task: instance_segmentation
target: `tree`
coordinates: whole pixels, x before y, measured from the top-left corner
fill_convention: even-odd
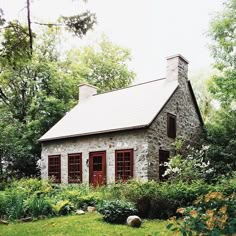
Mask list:
[[[196,98],[200,108],[201,114],[205,123],[206,123],[210,122],[212,118],[215,111],[214,106],[214,102],[212,94],[209,92],[208,85],[211,78],[208,71],[198,71],[200,72],[194,74],[190,76],[191,82],[193,86],[195,93]]]
[[[20,35],[16,29],[21,27],[18,23],[10,22],[15,27],[9,27],[5,29],[0,54],[0,66],[1,70],[0,77],[0,101],[1,117],[0,115],[1,124],[0,128],[2,136],[0,151],[1,161],[7,164],[6,168],[8,172],[18,176],[32,175],[36,173],[36,162],[40,156],[40,145],[37,139],[44,133],[64,115],[67,110],[71,107],[74,97],[71,92],[73,84],[68,76],[59,69],[58,54],[55,50],[55,33],[54,29],[50,29],[46,34],[48,40],[41,40],[45,43],[39,46],[35,51],[34,55],[30,55],[30,50],[28,46],[28,42],[29,38],[24,35],[23,27],[19,29]],[[21,42],[21,48],[15,48],[16,42]]]
[[[61,16],[58,20],[58,22],[52,23],[32,22],[31,11],[31,0],[26,0],[27,20],[27,28],[28,46],[28,50],[31,56],[33,52],[33,43],[35,36],[35,34],[32,29],[32,24],[42,25],[43,26],[58,27],[65,26],[66,29],[71,32],[75,35],[81,38],[83,36],[90,30],[94,28],[92,27],[97,23],[96,16],[95,14],[90,12],[90,11],[83,12],[83,13],[71,16]],[[6,21],[3,17],[3,11],[0,7],[0,25],[5,25]],[[9,26],[5,26],[6,28]],[[83,1],[86,2],[86,0]]]
[[[212,54],[215,60],[215,66],[219,71],[219,75],[214,76],[210,89],[214,96],[219,99],[222,105],[228,106],[236,102],[236,49],[235,51],[236,45],[236,0],[228,0],[225,4],[224,10],[222,12],[218,13],[211,23],[210,32],[209,32],[212,39],[212,44],[211,48],[212,50]]]
[[[80,77],[86,82],[90,84],[94,85],[98,87],[100,92],[111,91],[111,90],[126,87],[131,84],[135,77],[135,73],[128,68],[128,63],[131,59],[130,51],[115,44],[111,42],[103,36],[97,45],[91,46],[87,46],[79,50],[74,50],[70,51],[67,57],[66,62],[68,65],[69,71],[73,71],[74,75],[72,74],[73,77]]]
[[[217,15],[212,21],[210,29],[210,34],[212,38],[212,51],[215,62],[215,66],[218,70],[217,75],[213,76],[209,87],[210,91],[216,100],[217,99],[220,103],[220,109],[214,113],[214,121],[211,121],[207,126],[207,136],[206,140],[209,145],[208,158],[211,164],[216,170],[214,177],[216,177],[222,174],[227,175],[236,170],[235,160],[236,154],[236,106],[235,108],[236,100],[236,22],[236,0],[228,0],[225,4],[224,10]]]
[[[57,40],[59,37],[59,33],[58,29],[49,27],[42,35],[38,35],[34,43],[34,52],[31,56],[28,45],[29,38],[25,36],[23,29],[27,32],[27,28],[22,28],[19,35],[15,28],[21,26],[16,22],[10,22],[15,26],[6,28],[4,31],[0,54],[0,121],[0,173],[7,173],[11,176],[18,177],[35,175],[39,173],[36,164],[40,157],[41,148],[38,139],[60,119],[78,100],[78,84],[84,82],[90,83],[90,78],[97,85],[102,85],[102,91],[119,88],[130,84],[135,74],[125,65],[130,58],[129,52],[109,42],[109,46],[112,52],[109,55],[109,47],[104,51],[98,53],[91,49],[93,53],[84,53],[87,49],[82,49],[78,52],[70,52],[68,59],[63,60],[57,46]],[[91,61],[101,68],[105,67],[106,70],[96,70],[96,74],[91,74],[90,65],[86,61]],[[18,38],[22,44],[20,50],[14,47]],[[102,84],[99,78],[103,78],[103,74],[106,79]]]
[[[232,172],[236,170],[236,163],[235,159],[236,155],[236,111],[229,108],[222,108],[214,115],[214,120],[207,125],[207,134],[206,143],[209,147],[207,153],[207,157],[210,163],[210,167],[216,170],[212,174],[212,179],[221,179],[222,175],[227,176],[231,176]]]

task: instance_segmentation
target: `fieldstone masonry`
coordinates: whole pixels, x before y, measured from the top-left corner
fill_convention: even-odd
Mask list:
[[[173,154],[173,143],[175,140],[167,136],[167,112],[177,116],[177,137],[182,137],[185,139],[191,139],[202,127],[199,115],[196,110],[193,99],[190,93],[189,86],[187,79],[188,61],[179,55],[173,57],[167,58],[168,63],[167,68],[167,74],[166,83],[173,80],[178,80],[179,86],[173,94],[149,127],[136,130],[122,131],[72,138],[43,142],[42,147],[41,175],[43,179],[48,179],[48,155],[61,155],[61,179],[62,183],[68,183],[68,173],[67,156],[71,153],[82,153],[82,178],[84,183],[89,183],[89,153],[96,151],[106,151],[106,182],[111,183],[115,181],[115,151],[125,149],[134,149],[134,177],[143,180],[159,180],[159,149],[170,151]],[[90,92],[94,94],[93,87]]]
[[[68,171],[67,158],[68,154],[73,153],[82,153],[82,178],[84,183],[89,183],[89,152],[100,151],[106,151],[106,182],[111,183],[115,181],[115,150],[130,149],[134,149],[134,177],[142,179],[147,181],[148,169],[148,159],[147,161],[148,144],[146,138],[146,130],[136,130],[132,131],[128,131],[118,132],[81,137],[47,142],[43,144],[42,149],[42,154],[41,175],[43,179],[48,179],[48,168],[47,170],[48,155],[61,155],[61,179],[62,183],[68,183]]]
[[[170,114],[176,115],[176,121],[177,127],[176,131],[177,138],[182,138],[185,140],[191,139],[196,135],[198,135],[202,128],[202,125],[191,95],[189,90],[187,78],[188,68],[188,62],[181,56],[178,55],[173,57],[167,58],[168,61],[167,66],[167,81],[178,80],[179,86],[162,110],[155,119],[150,126],[147,132],[148,136],[148,158],[149,162],[148,175],[148,179],[159,180],[159,149],[169,151],[172,155],[174,151],[173,144],[175,140],[167,136],[167,113],[172,113]]]

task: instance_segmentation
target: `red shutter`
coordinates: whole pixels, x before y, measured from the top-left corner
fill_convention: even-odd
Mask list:
[[[53,181],[55,183],[61,183],[61,156],[59,155],[50,155],[52,156],[48,156],[48,177],[50,177]]]
[[[68,154],[68,183],[81,183],[82,181],[82,155],[81,153],[77,153],[75,154]]]
[[[115,175],[116,181],[125,181],[133,177],[133,150],[131,149],[127,150],[119,150],[115,152]]]

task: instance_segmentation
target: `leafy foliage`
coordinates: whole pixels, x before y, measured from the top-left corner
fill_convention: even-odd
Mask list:
[[[211,173],[213,174],[212,179],[220,179],[225,176],[231,176],[232,172],[236,170],[235,160],[236,152],[236,111],[229,109],[221,109],[216,115],[216,119],[207,126],[208,129],[207,142],[209,144],[209,148],[207,152],[207,157],[210,163],[210,167],[215,169],[215,172]]]
[[[68,30],[72,32],[77,36],[81,37],[85,35],[89,30],[93,29],[94,24],[96,24],[96,17],[94,13],[91,13],[88,11],[85,12],[74,16],[70,16],[68,17],[63,16],[62,19]]]
[[[84,79],[88,83],[98,87],[100,92],[104,92],[125,87],[131,84],[136,74],[128,68],[128,63],[131,59],[130,55],[130,51],[126,49],[114,44],[104,37],[102,37],[98,44],[94,46],[89,46],[85,47],[81,50],[76,51],[74,50],[69,53],[66,62],[68,65],[69,73],[74,77],[79,77]]]
[[[212,93],[220,100],[223,105],[229,105],[236,100],[236,79],[235,81],[236,73],[236,53],[235,49],[236,45],[236,18],[235,14],[236,8],[236,0],[229,0],[225,3],[225,7],[223,11],[217,14],[217,15],[213,20],[211,24],[210,33],[211,38],[212,36],[212,50],[213,56],[215,60],[215,65],[220,73],[213,78],[213,82],[210,88]]]
[[[154,181],[144,182],[135,181],[131,181],[127,183],[122,183],[110,186],[108,192],[110,193],[106,195],[106,199],[117,199],[117,196],[124,201],[134,202],[138,210],[138,214],[142,217],[149,218],[167,219],[171,216],[175,215],[176,209],[181,206],[190,206],[196,197],[209,191],[214,187],[201,181],[196,181],[189,184],[183,182],[179,182],[169,183],[168,182],[158,183]]]
[[[55,205],[52,205],[52,208],[55,214],[58,215],[65,215],[71,212],[73,209],[74,208],[72,204],[67,200],[65,200],[57,202]]]
[[[197,180],[207,181],[211,181],[213,176],[216,171],[213,164],[209,161],[208,154],[208,150],[210,149],[210,145],[202,144],[201,145],[202,141],[198,143],[198,145],[192,146],[183,141],[184,140],[178,139],[180,140],[176,140],[175,144],[176,156],[171,157],[169,162],[164,163],[164,166],[166,166],[166,170],[164,176],[168,177],[168,181],[176,182],[181,181],[185,182],[190,183]],[[204,143],[205,139],[203,142]]]
[[[54,210],[54,207],[50,205],[50,201],[48,197],[43,194],[40,194],[36,192],[36,193],[30,196],[24,202],[24,209],[27,215],[28,215],[31,217],[37,218],[37,217],[41,216],[45,216],[52,215],[52,210]],[[62,207],[59,209],[55,207],[57,211],[54,213],[60,213],[66,210]]]
[[[220,108],[215,113],[211,120],[207,125],[207,130],[206,143],[209,147],[207,158],[210,162],[210,165],[216,170],[211,177],[214,179],[219,179],[226,176],[230,176],[232,172],[236,170],[235,161],[234,161],[236,152],[235,131],[236,124],[235,123],[236,111],[235,107],[236,101],[236,55],[235,46],[236,48],[236,18],[235,14],[236,8],[236,0],[227,0],[221,13],[220,11],[213,20],[209,32],[212,39],[212,53],[215,60],[215,67],[219,70],[209,83],[209,89],[215,99],[219,100]]]
[[[193,206],[186,208],[180,208],[176,211],[184,216],[184,220],[179,222],[174,222],[174,224],[169,225],[168,228],[172,228],[172,231],[178,231],[182,233],[182,235],[227,235],[231,235],[235,234],[236,230],[236,221],[235,217],[236,205],[236,198],[234,193],[228,196],[224,196],[221,192],[211,192],[203,196],[198,197]]]
[[[159,183],[152,181],[142,183],[134,180],[126,183],[121,183],[95,188],[88,185],[54,185],[49,182],[36,179],[23,179],[15,181],[5,186],[4,191],[0,191],[0,218],[5,219],[19,219],[23,217],[28,217],[39,218],[43,216],[47,217],[57,215],[69,214],[76,209],[82,209],[86,210],[88,206],[95,206],[103,214],[107,217],[107,221],[112,222],[121,222],[126,220],[126,214],[137,214],[142,217],[147,218],[153,218],[166,219],[172,216],[177,215],[176,210],[180,207],[187,207],[192,206],[195,199],[210,192],[220,192],[225,195],[230,195],[235,192],[236,184],[235,174],[231,179],[222,181],[223,182],[213,185],[207,184],[201,181],[197,181],[187,184],[183,182],[173,183]],[[116,199],[119,195],[119,201]]]
[[[75,105],[78,98],[78,84],[84,82],[88,82],[84,69],[89,70],[88,66],[81,58],[77,58],[78,64],[66,61],[61,57],[57,45],[61,32],[54,28],[49,28],[35,39],[34,44],[34,52],[32,56],[29,51],[28,44],[28,39],[26,29],[17,22],[9,22],[10,27],[4,30],[0,54],[0,64],[1,68],[0,79],[0,131],[2,134],[0,138],[0,168],[1,178],[13,177],[34,176],[38,174],[37,162],[40,158],[41,147],[38,139],[48,130],[70,109]],[[122,66],[122,70],[116,70],[117,77],[112,80],[113,84],[106,82],[103,85],[103,90],[107,85],[111,89],[119,88],[130,83],[131,79],[125,75],[126,66]],[[115,68],[120,63],[126,63],[125,57],[121,58],[113,53],[113,59],[120,58],[111,65],[110,69]],[[89,54],[86,58],[91,61],[96,60],[96,54]],[[106,57],[103,63],[109,63],[110,58]],[[113,48],[113,44],[109,42],[108,50]],[[127,70],[128,75],[133,73]],[[125,50],[120,48],[120,51]],[[19,43],[21,47],[17,46]]]
[[[125,223],[126,220],[128,216],[137,214],[137,210],[132,203],[128,202],[124,202],[119,200],[114,200],[116,201],[105,201],[99,206],[98,211],[103,215],[103,219],[107,222],[112,223],[119,223],[117,224]]]

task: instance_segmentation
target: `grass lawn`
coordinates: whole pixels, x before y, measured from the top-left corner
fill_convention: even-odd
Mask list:
[[[26,223],[11,223],[8,225],[0,225],[0,236],[67,236],[65,235],[78,236],[119,236],[161,236],[159,235],[166,236],[171,235],[171,232],[166,229],[167,222],[158,220],[145,220],[140,228],[132,228],[125,225],[114,225],[103,222],[101,214],[95,213],[87,213],[84,215],[79,215],[60,217],[42,220]]]

